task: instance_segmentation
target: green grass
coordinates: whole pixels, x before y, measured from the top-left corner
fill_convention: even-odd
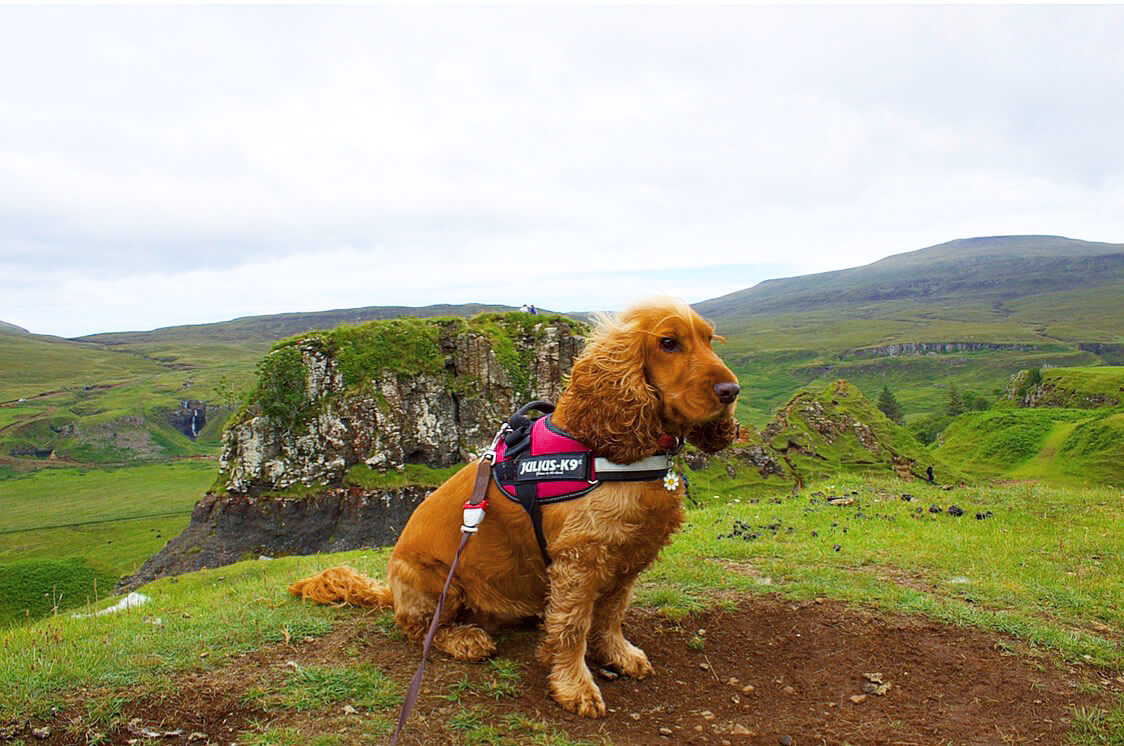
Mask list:
[[[777,503],[745,494],[691,511],[690,524],[641,580],[637,600],[661,607],[673,618],[681,618],[709,602],[715,592],[781,592],[796,598],[831,597],[873,604],[890,611],[924,614],[940,620],[1006,633],[1082,661],[1085,655],[1104,665],[1124,666],[1124,649],[1092,632],[1074,632],[1095,623],[1124,628],[1124,537],[1118,529],[1124,517],[1120,491],[1110,488],[1055,488],[1033,483],[1011,487],[974,487],[945,492],[918,482],[907,483],[884,477],[840,476]],[[857,506],[830,507],[812,493],[843,494],[859,491]],[[932,503],[959,505],[966,513],[961,518],[926,511]],[[728,538],[736,519],[753,526],[756,539]],[[904,491],[916,496],[910,503],[899,499]],[[990,512],[994,515],[977,521],[974,514]]]
[[[276,695],[264,698],[264,703],[267,707],[274,706],[301,712],[322,709],[335,704],[347,704],[367,710],[384,710],[401,704],[402,697],[399,686],[377,668],[370,665],[359,664],[346,667],[316,666],[297,666],[290,674]]]
[[[466,676],[449,687],[446,698],[454,702],[459,702],[465,693],[472,693],[496,699],[520,696],[521,664],[514,660],[498,658],[488,661],[484,678],[473,680]]]
[[[1124,629],[1124,501],[1119,490],[1108,488],[1057,488],[1040,484],[962,488],[950,492],[886,477],[838,476],[773,503],[760,491],[734,488],[689,513],[689,522],[637,585],[637,601],[676,619],[744,593],[780,593],[793,599],[834,598],[1007,635],[1074,661],[1117,668],[1124,666],[1124,648],[1098,633],[1096,625]],[[0,632],[0,650],[20,650],[20,655],[0,655],[0,722],[21,713],[43,713],[65,692],[83,686],[154,686],[174,672],[222,665],[238,653],[288,639],[326,634],[334,624],[363,612],[304,604],[286,595],[287,584],[330,565],[347,563],[370,576],[383,576],[387,550],[248,562],[157,581],[141,589],[153,600],[143,608],[89,620],[59,616]],[[461,691],[508,697],[519,686],[517,665],[501,660]],[[275,695],[310,704],[325,697],[315,681],[294,677]],[[827,506],[826,496],[859,491],[855,506]],[[752,527],[755,539],[728,538],[737,520]],[[946,512],[953,501],[967,514],[957,519]],[[466,714],[463,733],[480,732]],[[926,511],[932,502],[946,509],[937,516]],[[143,621],[153,616],[163,619],[162,629]],[[912,502],[899,499],[903,491],[916,495]]]
[[[0,564],[0,628],[66,610],[106,596],[111,592],[118,577],[99,572],[72,558],[65,560],[32,559]]]
[[[1059,484],[1099,483],[1124,485],[1124,410],[1114,409],[1008,408],[968,413],[958,416],[941,435],[942,444],[933,453],[943,461],[960,465],[967,472],[982,477],[1044,478]]]
[[[19,475],[8,474],[0,483],[0,576],[34,565],[42,571],[26,574],[27,587],[19,589],[0,583],[0,626],[26,619],[25,608],[33,619],[48,613],[55,603],[44,604],[55,586],[67,588],[59,605],[62,610],[95,598],[104,598],[122,575],[137,571],[142,563],[188,525],[191,509],[213,477],[213,467],[203,463],[186,462],[112,469],[50,469]],[[98,585],[96,594],[92,584],[96,577]]]
[[[1124,697],[1121,697],[1110,711],[1094,707],[1090,708],[1076,708],[1072,714],[1072,729],[1068,736],[1068,742],[1077,746],[1118,746],[1124,743]]]
[[[462,468],[465,464],[459,464],[448,467],[431,467],[415,464],[404,464],[402,470],[393,470],[381,471],[362,464],[357,464],[350,467],[344,478],[344,483],[371,489],[393,489],[411,486],[440,486]]]
[[[0,481],[3,499],[0,503],[0,530],[12,531],[106,519],[117,519],[175,510],[189,510],[214,476],[214,465],[204,462],[181,462],[169,464],[145,465],[112,469],[48,469]]]
[[[77,619],[64,615],[48,617],[32,625],[0,631],[0,650],[19,651],[19,655],[0,654],[0,721],[43,714],[56,703],[61,692],[83,686],[137,687],[158,686],[168,675],[180,671],[214,668],[230,661],[234,655],[286,640],[327,634],[335,622],[357,612],[306,604],[287,596],[286,585],[323,568],[323,556],[249,562],[156,581],[141,590],[152,600],[138,609],[100,617]],[[384,552],[350,552],[333,557],[369,574],[381,575],[385,564]],[[163,619],[162,627],[145,621],[155,617]]]

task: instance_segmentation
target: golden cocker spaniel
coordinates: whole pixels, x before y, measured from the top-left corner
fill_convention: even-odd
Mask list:
[[[526,511],[492,483],[488,489],[489,508],[476,536],[468,543],[454,577],[433,644],[454,659],[485,659],[496,651],[492,637],[472,620],[511,621],[544,616],[545,634],[538,658],[551,667],[549,682],[553,698],[565,709],[591,718],[605,714],[605,703],[585,661],[586,655],[629,676],[642,679],[653,670],[644,652],[624,638],[621,628],[636,576],[653,561],[684,518],[682,485],[669,489],[663,481],[605,482],[581,498],[543,506],[543,527],[552,563],[547,569]],[[738,392],[737,378],[712,350],[714,327],[681,301],[658,299],[636,304],[617,316],[602,316],[575,363],[569,383],[553,415],[553,422],[593,449],[594,454],[624,465],[666,451],[667,435],[683,437],[706,452],[717,452],[735,439],[734,402]],[[365,589],[331,588],[330,571],[291,586],[293,592],[317,601],[349,600],[366,593],[367,604],[393,607],[398,625],[412,641],[423,641],[461,536],[462,507],[472,490],[478,464],[468,465],[418,505],[397,542],[387,567],[387,586],[369,583]]]

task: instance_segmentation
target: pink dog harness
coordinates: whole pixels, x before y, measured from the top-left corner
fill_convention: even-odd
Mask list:
[[[536,401],[523,407],[509,419],[509,429],[497,447],[493,475],[504,495],[520,504],[527,510],[545,561],[549,567],[550,561],[542,528],[541,506],[582,497],[605,481],[649,481],[663,479],[672,472],[672,459],[682,446],[682,440],[676,439],[666,453],[624,465],[614,463],[605,458],[595,457],[591,449],[551,421],[554,406],[547,402]],[[533,420],[525,416],[531,408],[548,414]]]

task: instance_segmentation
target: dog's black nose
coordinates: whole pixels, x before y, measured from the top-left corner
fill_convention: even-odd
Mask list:
[[[720,402],[727,404],[733,402],[737,397],[741,387],[736,383],[719,383],[714,386],[715,392]]]

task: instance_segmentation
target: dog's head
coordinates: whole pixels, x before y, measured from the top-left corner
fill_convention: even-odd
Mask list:
[[[714,327],[681,301],[660,298],[638,303],[616,316],[602,315],[573,368],[570,383],[559,406],[567,428],[598,454],[618,463],[630,463],[660,451],[659,441],[662,435],[683,436],[706,452],[715,452],[732,443],[737,428],[732,417],[739,388],[735,376],[713,350]]]

